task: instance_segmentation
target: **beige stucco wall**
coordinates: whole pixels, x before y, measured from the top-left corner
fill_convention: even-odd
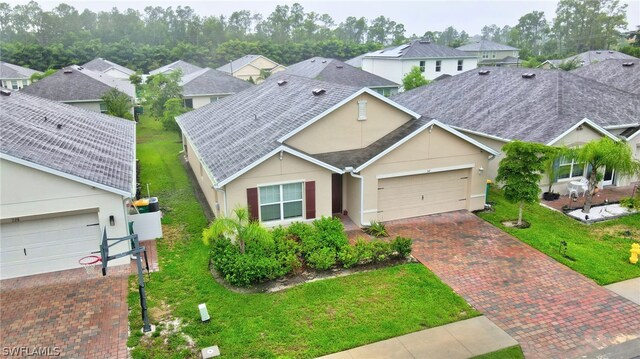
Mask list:
[[[221,192],[214,190],[212,182],[196,155],[192,146],[187,139],[183,135],[183,144],[186,150],[185,153],[189,164],[194,173],[196,179],[205,196],[207,203],[212,210],[215,216],[219,216],[224,209],[224,196]]]
[[[293,147],[311,154],[357,149],[366,147],[411,119],[409,115],[366,93],[350,101],[284,142]],[[367,120],[358,121],[358,103],[361,99],[367,101]]]
[[[431,132],[425,130],[369,166],[360,172],[364,179],[364,221],[381,220],[377,212],[378,197],[378,181],[377,176],[411,172],[444,169],[458,166],[473,165],[469,170],[468,210],[476,210],[484,208],[486,183],[486,173],[479,173],[479,167],[487,168],[490,154],[470,143],[434,125]],[[358,212],[354,212],[350,210],[349,215],[354,222],[361,225]],[[351,198],[348,204],[350,208],[354,205]]]
[[[277,66],[278,66],[278,64],[266,58],[262,57],[258,57],[250,63],[252,65],[259,69],[264,69],[269,70]]]
[[[82,211],[91,212],[97,211],[101,229],[106,228],[108,237],[122,237],[128,235],[128,221],[126,217],[122,196],[28,167],[5,160],[0,160],[0,215],[2,220],[35,216],[43,216],[54,217],[62,212]],[[129,249],[128,242],[112,247],[112,253],[119,253]],[[111,261],[109,265],[125,264],[129,262],[129,256],[120,259]],[[109,218],[113,214],[115,221],[115,226],[109,225]],[[96,238],[96,250],[99,250],[99,238]]]
[[[100,105],[101,101],[97,101],[95,102],[65,102],[66,104],[81,108],[95,112],[101,113],[100,112]]]

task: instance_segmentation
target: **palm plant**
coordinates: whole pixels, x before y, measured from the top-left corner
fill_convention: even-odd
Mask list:
[[[230,239],[233,243],[237,243],[241,253],[245,254],[245,246],[247,242],[252,240],[261,241],[267,241],[269,238],[269,232],[256,221],[250,221],[247,208],[237,208],[233,210],[234,217],[218,217],[212,221],[209,227],[204,230],[203,239],[207,245],[210,238],[226,237]]]

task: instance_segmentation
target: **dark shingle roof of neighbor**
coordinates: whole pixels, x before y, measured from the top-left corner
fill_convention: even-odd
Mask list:
[[[418,119],[413,119],[378,140],[365,148],[358,149],[317,154],[310,155],[310,156],[335,167],[343,169],[347,167],[352,167],[356,168],[364,164],[371,159],[402,139],[414,132],[427,123],[432,120],[426,117],[422,117]]]
[[[223,181],[266,155],[280,146],[278,139],[296,129],[308,121],[361,89],[356,87],[329,83],[291,75],[283,75],[276,78],[269,77],[265,82],[234,95],[222,99],[178,117],[177,122],[194,147],[204,165],[215,177],[215,181]],[[316,96],[311,92],[319,88],[325,89],[326,93]],[[288,82],[280,87],[279,82],[284,80]]]
[[[360,87],[399,87],[399,85],[389,80],[383,78],[371,73],[361,70],[336,59],[317,57],[305,60],[289,66],[286,70],[279,73],[305,77],[323,81]]]
[[[151,71],[148,73],[151,75],[162,73],[166,73],[171,72],[179,68],[182,72],[182,76],[185,76],[194,72],[202,70],[202,68],[182,60],[179,60]]]
[[[11,64],[6,62],[0,61],[0,79],[28,79],[35,73],[39,73],[39,71],[34,70],[24,67],[17,65]]]
[[[239,69],[250,63],[256,59],[260,57],[264,57],[265,56],[259,55],[249,54],[225,64],[217,68],[217,70],[222,72],[231,73],[233,68],[234,72]],[[275,61],[265,58],[275,63]],[[277,65],[273,67],[277,67]]]
[[[113,62],[107,60],[102,58],[96,58],[80,66],[93,71],[103,72],[111,68],[113,68],[126,74],[131,75],[135,73],[135,71]]]
[[[182,77],[183,95],[185,96],[204,95],[227,94],[233,94],[253,86],[251,83],[234,77],[225,73],[210,68],[206,68]]]
[[[640,59],[627,59],[623,60],[615,59],[611,59],[590,64],[571,71],[576,75],[591,79],[622,90],[640,95]],[[626,63],[633,63],[633,66],[622,66]]]
[[[366,58],[475,58],[476,56],[463,51],[451,48],[446,46],[434,44],[428,41],[422,40],[414,40],[409,43],[402,45],[389,49],[389,48],[369,53],[364,56]]]
[[[61,102],[86,101],[99,101],[103,95],[113,88],[117,89],[135,99],[135,87],[127,80],[114,78],[104,74],[85,69],[76,65],[72,65],[30,85],[21,90],[26,93],[37,96]],[[71,71],[66,74],[65,71]]]
[[[464,45],[456,48],[459,50],[464,51],[518,51],[519,49],[514,47],[498,43],[488,40],[480,40],[480,41]]]
[[[617,51],[609,50],[591,50],[593,51],[588,51],[563,59],[562,62],[568,62],[577,59],[579,65],[588,65],[593,62],[606,60],[613,59],[621,59],[636,60],[637,58]]]
[[[425,116],[431,117],[455,128],[466,129],[510,140],[515,139],[534,142],[548,143],[586,117],[600,126],[629,125],[640,123],[640,102],[637,96],[564,71],[499,67],[486,67],[472,70],[395,96],[391,99]],[[533,73],[536,77],[527,79],[522,77],[522,73]],[[478,74],[482,70],[491,71],[485,75]]]
[[[135,164],[135,122],[109,116],[53,101],[29,95],[21,91],[14,92],[9,96],[0,95],[0,106],[1,132],[0,152],[10,156],[129,193],[133,191]]]

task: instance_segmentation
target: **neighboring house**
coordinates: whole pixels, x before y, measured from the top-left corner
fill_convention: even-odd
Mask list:
[[[6,62],[0,61],[0,87],[2,87],[13,90],[19,90],[31,84],[31,76],[35,73],[39,73],[41,72],[24,67],[12,64]]]
[[[539,66],[546,69],[553,68],[558,68],[560,64],[575,61],[578,66],[585,66],[593,63],[612,59],[631,60],[638,60],[634,57],[614,50],[591,50],[593,51],[588,51],[559,60],[548,60]]]
[[[109,237],[120,237],[128,235],[127,201],[135,194],[135,122],[104,115],[19,92],[3,90],[0,96],[0,135],[0,221],[0,278],[4,279],[80,267],[77,260],[98,250],[104,228]],[[109,266],[129,263],[129,256],[109,262]],[[126,242],[112,248],[111,253],[129,250]]]
[[[251,80],[256,84],[264,81],[263,74],[264,70],[270,74],[274,74],[287,68],[266,57],[261,55],[247,55],[217,68],[218,71],[221,71],[243,80]]]
[[[639,95],[640,95],[640,59],[635,59],[613,60],[606,60],[581,67],[572,71],[576,75],[597,81],[616,88]]]
[[[130,76],[134,74],[135,71],[110,61],[106,60],[102,58],[96,58],[85,64],[81,65],[83,68],[87,69],[107,75],[115,78],[126,79],[128,80]]]
[[[217,216],[230,216],[235,207],[248,207],[252,217],[268,225],[288,224],[293,221],[303,221],[339,213],[347,214],[357,225],[368,225],[372,220],[383,221],[463,209],[475,210],[484,208],[486,177],[482,170],[497,152],[461,133],[437,121],[423,117],[368,88],[360,88],[289,75],[281,74],[254,87],[178,117],[177,121],[182,131],[185,154],[209,205]]]
[[[373,52],[368,52],[355,57],[345,61],[345,63],[357,68],[362,68],[362,66],[363,58],[368,55],[372,53]],[[393,46],[385,48],[382,50],[388,50],[396,48],[396,46]]]
[[[181,82],[183,89],[182,96],[186,108],[198,108],[225,97],[236,93],[253,86],[251,83],[239,79],[222,72],[209,68],[205,68],[182,77]]]
[[[80,66],[73,65],[60,70],[53,74],[29,86],[22,91],[26,93],[90,110],[96,112],[106,113],[106,105],[102,99],[105,94],[114,88],[126,94],[134,101],[136,97],[135,94],[135,86],[131,84],[128,80],[115,78],[104,74],[86,69]]]
[[[575,147],[604,136],[617,139],[614,131],[630,131],[640,125],[640,99],[636,95],[563,71],[484,67],[395,96],[393,100],[423,115],[435,118],[499,152],[508,141],[519,140],[540,143],[555,146]],[[566,189],[566,182],[586,176],[588,169],[584,165],[567,158],[559,162],[560,175],[555,189],[563,193]],[[620,178],[611,171],[606,171],[602,185],[626,185],[638,178]],[[484,168],[491,180],[496,176],[502,154]],[[634,151],[640,140],[640,135],[628,143]],[[546,187],[546,178],[540,186]]]
[[[319,57],[315,57],[289,66],[288,68],[280,73],[306,77],[318,80],[357,87],[367,87],[385,96],[389,96],[397,93],[400,85],[371,73],[362,70],[335,59]]]
[[[187,62],[185,61],[179,60],[172,63],[151,71],[150,70],[149,75],[153,75],[162,73],[163,74],[167,74],[172,72],[178,69],[182,71],[182,77],[198,71],[204,69],[200,67]]]
[[[389,49],[385,49],[366,54],[362,60],[362,69],[396,83],[402,83],[403,78],[410,72],[413,67],[419,67],[425,79],[432,80],[444,74],[455,75],[477,67],[477,57],[459,50],[440,45],[437,45],[425,40],[414,40],[409,43]]]
[[[547,70],[552,69],[558,69],[563,62],[563,60],[553,59],[548,59],[550,60],[546,60],[536,67]]]
[[[457,48],[458,50],[463,51],[469,54],[476,56],[478,60],[478,66],[518,66],[519,50],[520,49],[488,40],[480,40],[480,41],[464,45]]]

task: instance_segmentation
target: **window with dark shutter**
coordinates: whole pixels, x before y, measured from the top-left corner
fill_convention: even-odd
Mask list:
[[[250,220],[259,220],[259,210],[258,193],[258,189],[256,188],[247,188],[247,201]]]

